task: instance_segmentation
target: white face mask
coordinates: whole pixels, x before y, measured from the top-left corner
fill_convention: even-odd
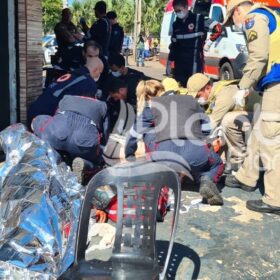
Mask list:
[[[198,103],[202,106],[208,105],[207,104],[208,102],[207,101],[204,97],[199,97],[197,100]]]
[[[235,24],[235,29],[238,31],[243,31],[243,27],[242,23],[238,23],[240,24]]]
[[[186,17],[186,13],[183,11],[176,13],[176,16],[180,19],[184,19]]]
[[[98,77],[94,77],[94,81],[97,82],[98,82],[99,78],[100,80],[100,74]]]
[[[120,71],[113,71],[111,72],[114,77],[120,77],[122,75]]]

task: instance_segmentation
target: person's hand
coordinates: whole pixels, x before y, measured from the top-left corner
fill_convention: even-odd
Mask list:
[[[99,223],[105,223],[107,219],[107,213],[104,211],[100,210],[96,210],[96,221]]]
[[[234,102],[236,106],[243,107],[245,106],[245,99],[249,94],[249,90],[247,89],[241,89],[237,91],[234,97]]]
[[[171,65],[172,63],[173,62],[168,60],[166,66],[166,74],[167,76],[171,76],[172,70]]]

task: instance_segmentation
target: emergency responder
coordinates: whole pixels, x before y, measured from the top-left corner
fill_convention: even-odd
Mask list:
[[[122,101],[126,104],[128,103],[133,110],[136,111],[136,104],[137,100],[135,92],[129,92],[127,82],[121,77],[118,78],[114,77],[110,77],[108,80],[108,85],[107,89],[109,94],[109,97],[107,102],[110,119],[110,131],[112,131],[116,124],[121,112],[121,101]]]
[[[84,64],[88,60],[93,58],[98,57],[100,58],[103,64],[103,70],[97,83],[98,89],[98,91],[96,97],[99,99],[104,101],[106,98],[105,93],[103,94],[105,88],[108,77],[109,71],[109,67],[107,59],[104,56],[102,52],[101,47],[98,43],[92,40],[90,40],[85,42],[84,47],[83,56],[84,54]]]
[[[166,93],[169,92],[173,92],[175,94],[180,94],[180,88],[178,83],[175,79],[168,77],[165,78],[161,81],[163,82],[161,82],[164,87]]]
[[[103,70],[103,64],[101,60],[97,57],[86,60],[87,62],[85,66],[74,71],[70,73],[64,75],[57,79],[57,81],[50,84],[43,92],[31,105],[28,109],[27,113],[27,117],[28,125],[30,125],[32,119],[38,115],[54,115],[58,106],[59,102],[63,97],[65,95],[77,95],[81,96],[94,97],[97,91],[97,82]]]
[[[111,23],[112,28],[111,30],[111,34],[109,48],[109,53],[116,53],[120,54],[122,50],[124,37],[124,33],[123,29],[119,24],[117,20],[117,15],[115,11],[111,11],[107,13],[107,16]]]
[[[60,22],[56,24],[54,30],[58,46],[58,51],[57,55],[62,59],[62,63],[59,64],[64,68],[62,69],[78,68],[81,63],[81,58],[82,48],[74,45],[78,42],[81,42],[83,39],[83,34],[79,33],[77,28],[71,20],[72,16],[71,10],[68,8],[62,9],[62,18]]]
[[[76,172],[79,180],[81,181],[83,169],[86,164],[92,168],[101,164],[102,148],[106,143],[108,138],[108,126],[107,108],[106,103],[90,97],[65,95],[60,102],[57,110],[54,116],[42,115],[37,116],[32,122],[31,128],[38,137],[46,141],[55,149],[61,152],[67,152],[71,160],[77,157],[87,161],[83,163],[76,160],[76,164],[80,162],[83,165],[82,168],[73,168]]]
[[[103,1],[98,1],[94,7],[95,15],[97,19],[93,24],[90,29],[90,39],[96,41],[102,47],[102,51],[105,57],[107,58],[109,54],[109,46],[111,34],[111,24],[106,14],[107,4]]]
[[[186,0],[173,0],[173,7],[177,17],[173,25],[173,32],[171,38],[170,51],[166,68],[166,74],[171,76],[171,62],[175,61],[174,77],[184,88],[188,79],[191,75],[198,72],[202,72],[203,60],[203,47],[207,31],[212,30],[211,40],[217,39],[220,35],[222,31],[221,25],[211,19],[205,20],[203,15],[195,14],[190,11]]]
[[[234,176],[228,176],[226,179],[226,185],[230,187],[240,188],[246,191],[254,191],[256,188],[256,183],[259,177],[259,161],[260,159],[265,170],[264,176],[265,192],[263,200],[248,200],[246,205],[248,209],[255,211],[280,214],[280,189],[279,187],[280,175],[279,171],[280,167],[280,104],[280,54],[279,50],[280,40],[280,20],[279,15],[265,6],[259,5],[254,5],[252,1],[236,0],[232,0],[228,3],[227,10],[227,15],[223,25],[231,24],[233,22],[236,27],[245,32],[248,46],[249,57],[246,65],[243,71],[244,74],[238,85],[239,89],[236,95],[236,99],[240,104],[244,104],[244,98],[251,87],[259,87],[263,92],[263,96],[259,118],[252,131],[248,146],[249,150],[248,154],[242,166]]]
[[[133,125],[135,120],[136,104],[136,96],[134,91],[132,96],[129,94],[127,84],[122,77],[111,77],[108,81],[108,85],[109,99],[107,103],[108,107],[108,113],[110,117],[110,135],[108,143],[105,148],[103,156],[106,164],[111,165],[115,164],[121,160],[125,160],[124,150],[126,134],[130,129]]]
[[[206,147],[201,130],[200,121],[204,114],[202,109],[196,101],[191,96],[185,95],[178,95],[170,91],[166,93],[164,87],[160,82],[153,80],[149,80],[140,82],[137,88],[137,121],[130,131],[130,135],[126,147],[126,156],[128,157],[133,155],[137,147],[137,140],[143,138],[147,151],[150,154],[152,161],[163,162],[169,165],[179,173],[186,173],[191,172],[194,177],[200,182],[200,193],[205,200],[211,205],[222,205],[223,201],[216,184],[223,170],[223,164],[218,154],[211,151]],[[196,114],[197,118],[193,118]]]
[[[133,96],[135,96],[135,105],[136,103],[136,88],[140,80],[144,80],[149,79],[143,74],[145,73],[130,68],[125,66],[125,58],[120,54],[112,54],[114,55],[110,55],[108,62],[111,70],[111,75],[115,77],[120,77],[127,83],[128,91],[128,95],[132,97]]]
[[[231,172],[231,170],[237,171],[238,168],[243,161],[246,155],[246,138],[247,140],[251,131],[251,122],[253,113],[253,106],[260,101],[260,96],[256,94],[250,96],[246,106],[243,108],[236,106],[234,98],[238,90],[237,86],[239,82],[238,80],[224,81],[220,81],[213,84],[209,78],[203,74],[197,73],[190,77],[187,83],[187,92],[195,98],[201,106],[206,107],[206,113],[208,114],[210,123],[210,131],[214,132],[217,126],[221,126],[222,131],[228,148],[227,163],[225,170],[225,172]]]

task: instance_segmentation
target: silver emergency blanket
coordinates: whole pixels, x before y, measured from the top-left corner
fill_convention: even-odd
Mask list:
[[[6,156],[5,162],[0,165],[0,279],[37,279],[49,279],[61,275],[74,262],[74,254],[76,233],[79,217],[83,188],[77,181],[76,177],[71,173],[70,169],[61,159],[58,153],[51,149],[49,145],[32,134],[28,132],[22,124],[11,125],[0,133],[0,143]],[[26,278],[26,270],[30,275]]]

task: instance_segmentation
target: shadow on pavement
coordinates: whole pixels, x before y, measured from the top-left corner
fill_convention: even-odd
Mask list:
[[[188,271],[193,268],[191,279],[198,279],[199,274],[200,270],[201,264],[200,258],[196,252],[190,248],[179,243],[175,242],[173,248],[168,267],[166,275],[166,279],[175,279],[177,273],[177,279],[190,279],[186,274],[186,268],[185,264],[193,263],[188,267]],[[163,267],[169,245],[169,241],[156,241],[156,246],[158,255],[159,265]],[[185,262],[184,258],[188,259],[192,262]],[[180,265],[180,272],[178,269]]]

